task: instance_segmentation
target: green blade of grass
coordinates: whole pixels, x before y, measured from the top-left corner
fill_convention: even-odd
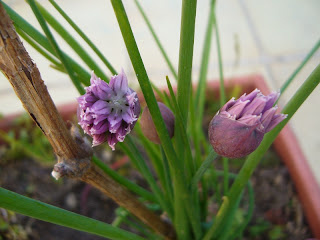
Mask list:
[[[138,185],[137,185],[126,178],[120,175],[115,171],[110,168],[100,160],[96,157],[94,156],[92,159],[93,163],[95,164],[101,169],[109,176],[113,178],[113,179],[127,188],[133,192],[137,194],[143,198],[149,201],[153,202],[157,202],[157,200],[153,194],[143,188]]]
[[[206,87],[207,75],[208,69],[210,52],[211,46],[212,34],[215,23],[215,18],[214,14],[215,8],[215,1],[213,0],[210,4],[210,8],[208,21],[206,30],[205,39],[203,46],[202,57],[201,61],[200,68],[199,80],[197,90],[195,97],[195,106],[197,106],[197,125],[203,126],[202,125],[202,123],[204,107],[206,92],[205,93]]]
[[[127,48],[128,53],[137,77],[142,91],[145,99],[150,111],[152,118],[154,122],[160,139],[163,145],[165,151],[168,158],[171,163],[177,159],[170,137],[160,111],[148,76],[141,58],[134,36],[122,2],[123,1],[117,0],[111,0],[119,25],[121,31]]]
[[[250,222],[252,218],[254,210],[255,200],[254,195],[254,191],[251,182],[249,181],[247,186],[249,198],[248,207],[247,213],[244,220],[240,226],[236,228],[233,232],[227,231],[226,232],[222,238],[221,240],[227,239],[229,240],[233,239],[237,239],[242,238],[242,235],[246,228]]]
[[[249,197],[248,208],[247,213],[243,222],[236,228],[231,231],[225,231],[222,236],[219,236],[219,240],[226,239],[230,240],[231,239],[238,239],[242,234],[246,227],[249,223],[252,218],[254,209],[254,201],[255,203],[254,190],[252,184],[249,180],[247,184],[248,185],[246,185]],[[208,169],[208,174],[209,172],[210,176],[214,175],[220,177],[224,177],[224,172],[222,171],[217,170],[210,168],[212,169]],[[228,177],[232,180],[236,179],[237,175],[233,173],[229,173]]]
[[[163,103],[169,106],[170,106],[170,102],[167,101],[165,94],[166,92],[159,89],[154,83],[150,82],[153,90],[154,90],[157,96],[157,98],[161,98],[158,100],[163,101]]]
[[[188,139],[186,130],[182,120],[182,114],[177,102],[170,82],[168,76],[166,78],[167,84],[173,104],[175,111],[178,125],[180,129],[181,139],[182,137],[182,142],[184,146],[186,167],[187,171],[186,170],[187,179],[185,180],[191,179],[195,172],[196,167],[192,157],[191,148]],[[195,204],[192,201],[190,197],[189,197],[185,200],[187,200],[187,210],[190,220],[192,227],[193,227],[196,239],[200,239],[201,235],[202,235],[202,231],[199,224],[200,222],[200,213],[198,209],[196,208],[199,208],[199,204]],[[195,191],[193,195],[194,201],[196,203],[198,203],[198,196],[196,192]]]
[[[197,131],[199,130],[197,122],[199,117],[200,119],[200,115],[198,115],[198,113],[196,117],[196,107],[197,108],[199,107],[195,105],[194,102],[193,92],[191,92],[190,105],[189,107],[190,111],[190,123],[191,121],[190,127],[190,131],[193,143],[193,146],[195,154],[195,160],[197,167],[199,167],[201,163],[202,159],[201,147],[200,146],[201,141],[200,140],[203,132],[202,128],[201,131]]]
[[[10,17],[13,21],[16,28],[19,28],[29,36],[36,42],[45,49],[53,55],[57,57],[58,57],[55,51],[50,44],[47,38],[43,35],[18,14],[14,11],[7,5],[1,1],[6,11]],[[82,79],[86,79],[87,80],[82,82],[82,83],[87,86],[90,84],[90,74],[89,72],[85,70],[70,57],[67,54],[63,53],[65,57],[70,63],[72,67]]]
[[[49,66],[52,67],[54,69],[63,73],[66,73],[66,71],[64,67],[61,63],[62,62],[57,61],[56,58],[47,51],[40,45],[25,33],[18,27],[16,27],[16,30],[19,35],[27,42],[37,51],[43,56],[47,59],[53,64]],[[85,77],[83,74],[79,75],[79,70],[78,72],[76,68],[75,71],[81,83],[85,84],[89,84],[89,78],[85,78]],[[69,58],[70,64],[74,67],[72,63]]]
[[[220,41],[220,37],[219,32],[218,25],[215,14],[214,13],[215,22],[216,28],[215,26],[216,34],[216,40],[218,56],[219,69],[220,81],[220,102],[221,108],[225,103],[226,101],[226,97],[224,85],[223,65],[222,61],[222,57]]]
[[[124,208],[122,207],[118,207],[115,211],[116,216],[114,220],[112,222],[112,226],[117,227],[119,227],[122,221],[129,216],[129,212]]]
[[[172,210],[173,202],[173,190],[171,173],[166,155],[165,154],[162,147],[160,145],[162,159],[163,163],[163,169],[165,180],[164,186],[166,190],[166,194],[170,203],[169,205],[171,208],[172,214],[173,212],[173,208]],[[169,217],[172,219],[173,219],[173,215]]]
[[[2,188],[0,188],[0,207],[31,217],[48,222],[97,235],[103,237],[112,239],[125,240],[129,239],[136,240],[143,240],[143,238],[134,234],[120,229],[99,221],[53,206],[36,200],[34,200],[18,194]]]
[[[195,24],[197,0],[183,0],[182,3],[181,24],[180,37],[179,62],[178,69],[178,79],[177,98],[178,104],[181,110],[183,123],[187,127],[188,112],[189,108],[188,106],[190,101],[186,101],[190,98],[191,88],[191,83],[192,75],[191,77],[192,70],[193,50],[194,42]]]
[[[187,124],[190,100],[191,92],[192,70],[195,24],[197,0],[183,0],[182,3],[181,17],[180,40],[179,54],[178,73],[177,100],[182,116],[182,122],[187,129],[189,124]],[[185,154],[183,142],[181,137],[180,128],[176,128],[175,132],[176,146],[177,152],[181,159],[184,159],[184,154]],[[181,228],[177,225],[181,223],[186,227],[180,229],[182,230],[187,229],[187,223],[184,215],[178,215],[177,213],[175,221],[177,228]],[[199,230],[199,226],[197,223],[191,225],[194,233],[194,238],[197,239],[202,236],[202,229]],[[185,210],[188,214],[189,220],[193,217],[191,212],[190,203],[191,201],[186,201]],[[175,203],[176,212],[181,212],[183,211],[180,199],[176,198]],[[190,236],[185,236],[186,232],[180,232],[179,238],[184,239],[190,238]],[[193,195],[190,194],[193,201],[196,200]],[[197,205],[197,202],[191,203],[192,206]],[[187,173],[184,173],[183,179],[185,179]],[[198,213],[192,214],[197,217]],[[176,125],[179,124],[176,118]],[[187,194],[182,192],[179,194]]]
[[[287,88],[296,76],[310,59],[319,48],[320,46],[320,40],[318,40],[314,47],[313,47],[297,68],[290,76],[282,86],[280,90],[281,96],[283,93]]]
[[[163,103],[172,110],[173,108],[174,110],[173,104],[170,97],[169,96],[167,92],[164,92],[164,97],[163,101],[165,101]]]
[[[194,189],[196,188],[197,184],[200,180],[205,172],[216,158],[219,157],[215,152],[212,148],[209,154],[198,169],[194,176],[193,177],[191,183],[191,188]]]
[[[226,96],[224,84],[224,79],[223,68],[222,57],[220,41],[220,37],[218,25],[215,12],[214,11],[215,27],[216,39],[218,58],[219,67],[220,85],[220,92],[219,90],[220,96],[220,105],[221,107],[225,104],[226,100]],[[223,158],[224,178],[224,195],[226,195],[228,191],[229,185],[229,175],[228,177],[229,169],[229,159],[227,158]]]
[[[229,175],[228,177],[229,171],[229,159],[224,157],[223,158],[223,162],[224,176],[223,183],[224,195],[228,195],[227,194],[229,187]]]
[[[109,79],[91,57],[84,49],[71,35],[43,6],[38,2],[36,2],[36,4],[40,12],[47,23],[60,35],[63,39],[74,51],[83,61],[90,69],[95,71],[95,74],[101,78],[106,81],[109,81]]]
[[[45,21],[34,0],[27,0],[30,6],[40,25],[48,39],[52,47],[55,51],[58,57],[64,66],[67,72],[73,83],[79,92],[80,94],[84,94],[85,92],[84,88],[82,87],[80,82],[74,73],[74,72],[69,63],[61,51],[60,48],[54,38]]]
[[[185,206],[185,198],[188,198],[189,194],[184,179],[183,163],[174,150],[172,142],[161,114],[155,97],[147,74],[142,60],[128,19],[123,5],[121,0],[111,0],[112,5],[125,43],[127,48],[128,53],[139,82],[142,91],[147,104],[149,108],[152,119],[156,127],[157,132],[162,144],[162,146],[168,159],[170,167],[174,175],[175,187],[174,191],[175,199],[175,225],[178,234],[181,238],[186,240],[190,238]],[[179,207],[180,211],[176,211]]]
[[[135,0],[135,3],[138,8],[139,11],[146,23],[156,43],[164,58],[169,68],[175,79],[176,81],[178,77],[178,76],[175,69],[174,69],[173,65],[168,56],[161,43],[159,38],[155,32],[146,14],[143,9],[138,0]]]
[[[61,8],[54,0],[49,0],[49,1],[56,9],[61,15],[79,35],[91,48],[97,55],[105,65],[110,71],[113,75],[117,74],[116,70],[114,68],[111,64],[96,46],[87,36],[75,23]]]
[[[193,106],[190,106],[190,115],[192,124],[191,129],[192,136],[193,136],[195,152],[196,160],[198,167],[201,162],[200,137],[199,135],[203,135],[203,131],[202,127],[204,107],[205,105],[206,90],[207,76],[209,61],[210,52],[212,39],[212,33],[214,26],[215,20],[214,16],[215,4],[215,0],[210,1],[210,7],[209,14],[206,31],[204,44],[203,45],[202,57],[200,67],[199,81],[195,95]],[[197,111],[194,110],[197,109]]]
[[[159,203],[164,210],[167,211],[170,216],[172,216],[172,211],[171,213],[170,208],[165,200],[164,196],[157,184],[150,170],[136,146],[134,142],[131,137],[132,136],[126,136],[126,140],[125,143],[118,143],[121,148],[129,157],[148,183]]]
[[[150,160],[151,160],[153,167],[159,180],[161,184],[162,188],[165,188],[165,174],[163,169],[163,165],[161,161],[160,153],[156,146],[143,135],[140,124],[136,124],[135,127],[135,131],[137,135],[137,138],[135,139],[134,140],[140,143],[144,148],[148,155]]]
[[[19,35],[30,45],[38,52],[44,57],[52,63],[57,66],[62,66],[61,64],[56,58],[46,51],[33,40],[19,28],[16,29],[16,30]]]
[[[226,215],[231,213],[226,211],[229,209],[233,210],[233,207],[236,202],[238,199],[235,200],[233,205],[230,205],[230,200],[227,196],[223,196],[222,198],[223,202],[220,207],[218,211],[215,219],[213,224],[209,230],[204,237],[203,240],[211,240],[215,239],[211,234],[211,232],[215,232],[221,230],[219,229],[225,226],[223,224],[222,226],[222,221],[228,217],[228,215]]]
[[[184,147],[185,154],[185,158],[187,173],[187,177],[190,178],[193,176],[196,170],[196,165],[192,158],[191,147],[188,138],[185,126],[184,126],[182,118],[182,114],[175,97],[172,86],[169,80],[168,76],[166,76],[167,85],[169,90],[175,113],[177,119],[178,120],[174,122],[179,126],[182,140]]]

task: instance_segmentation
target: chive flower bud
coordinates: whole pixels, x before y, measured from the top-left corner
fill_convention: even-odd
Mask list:
[[[238,158],[246,156],[254,151],[260,144],[263,138],[264,134],[270,131],[278,124],[288,116],[284,114],[276,114],[277,107],[272,107],[281,94],[278,92],[273,92],[265,97],[257,88],[248,95],[244,94],[237,101],[233,98],[222,107],[210,122],[208,133],[210,142],[214,149],[219,155],[230,158]]]
[[[137,95],[132,89],[128,87],[128,81],[123,69],[120,74],[112,77],[109,84],[99,78],[92,72],[91,79],[90,78],[91,85],[85,88],[86,92],[85,94],[77,98],[79,104],[78,111],[78,116],[79,124],[86,134],[90,135],[93,139],[92,146],[97,146],[107,141],[113,151],[117,142],[123,142],[126,136],[133,128],[140,114],[140,106]]]
[[[161,142],[158,135],[153,121],[148,107],[146,107],[143,111],[141,117],[140,123],[143,134],[151,141],[157,144],[160,144]],[[164,104],[160,102],[158,102],[158,104],[160,111],[165,123],[167,129],[169,133],[170,138],[172,138],[174,134],[175,117],[171,110]]]

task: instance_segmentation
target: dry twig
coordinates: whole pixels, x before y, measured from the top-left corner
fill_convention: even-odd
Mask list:
[[[167,239],[175,239],[175,232],[171,225],[161,220],[161,218],[145,207],[132,193],[105,174],[97,167],[91,163],[92,152],[91,148],[88,144],[77,131],[75,127],[69,126],[69,131],[58,112],[51,98],[36,66],[26,51],[15,30],[11,20],[0,3],[0,69],[5,74],[23,105],[26,110],[51,143],[58,160],[58,162],[54,167],[53,176],[57,178],[64,176],[81,180],[92,185],[100,190],[129,211],[147,225]]]

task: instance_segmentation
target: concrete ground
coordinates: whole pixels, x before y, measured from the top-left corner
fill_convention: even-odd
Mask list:
[[[225,76],[230,77],[257,73],[263,75],[271,89],[277,90],[296,68],[320,37],[320,1],[316,0],[233,0],[225,1],[217,0],[217,17],[220,33]],[[110,1],[97,0],[93,1],[80,0],[56,1],[85,32],[101,50],[113,64],[118,71],[123,68],[129,77],[131,86],[137,86],[137,82],[116,21]],[[320,109],[319,105],[320,101],[319,87],[317,87],[308,100],[299,110],[290,122],[315,175],[320,185],[320,163],[319,159],[320,151]],[[181,1],[161,0],[163,1],[140,1],[174,65],[177,67],[178,59]],[[156,85],[161,86],[165,85],[165,76],[170,74],[168,69],[133,1],[123,0],[124,4],[149,76]],[[31,56],[37,64],[53,99],[57,105],[73,101],[78,95],[67,76],[56,71],[49,67],[49,62],[32,49],[29,45],[25,45]],[[198,1],[194,55],[193,80],[197,81],[202,48],[209,8],[209,0]],[[0,112],[4,115],[23,111],[22,106],[5,77],[0,74]],[[281,98],[280,105],[285,104],[320,61],[319,50],[299,74],[291,85]],[[26,2],[22,0],[3,0],[31,23],[41,29]],[[213,42],[208,79],[219,78],[216,48]],[[58,15],[48,1],[38,1],[45,6],[57,17]],[[74,53],[57,37],[63,48],[73,57],[78,59]],[[106,73],[110,75],[107,69],[101,64]]]

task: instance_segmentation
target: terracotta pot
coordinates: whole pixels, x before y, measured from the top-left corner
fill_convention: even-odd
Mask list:
[[[287,124],[277,137],[273,144],[276,151],[288,169],[292,180],[298,193],[299,199],[302,205],[309,225],[314,237],[320,238],[320,189],[316,180],[302,151],[295,135],[290,127],[290,124]],[[239,78],[226,79],[225,83],[226,91],[230,90],[235,86],[241,86],[243,92],[250,92],[256,88],[258,88],[264,94],[269,94],[270,90],[267,85],[262,76],[258,75],[252,75]],[[219,84],[218,80],[213,82],[209,82],[207,87],[208,91],[213,91],[214,94],[209,95],[219,96]]]
[[[309,225],[312,232],[315,237],[320,239],[320,189],[315,178],[312,173],[307,161],[294,134],[289,125],[287,125],[278,136],[273,144],[275,149],[287,167],[298,194],[299,198],[301,202]],[[251,75],[238,78],[234,78],[226,79],[225,84],[226,91],[230,91],[235,86],[240,86],[243,92],[249,92],[257,88],[263,93],[266,94],[271,93],[262,76],[258,75]],[[76,113],[77,105],[75,101],[74,103],[63,105],[58,108],[64,120],[70,120]],[[219,82],[217,81],[208,82],[207,92],[209,96],[219,98]],[[7,131],[12,125],[12,120],[18,116],[18,114],[8,116],[1,120],[0,121],[0,129]],[[140,92],[138,96],[142,104],[144,104],[143,96]]]

